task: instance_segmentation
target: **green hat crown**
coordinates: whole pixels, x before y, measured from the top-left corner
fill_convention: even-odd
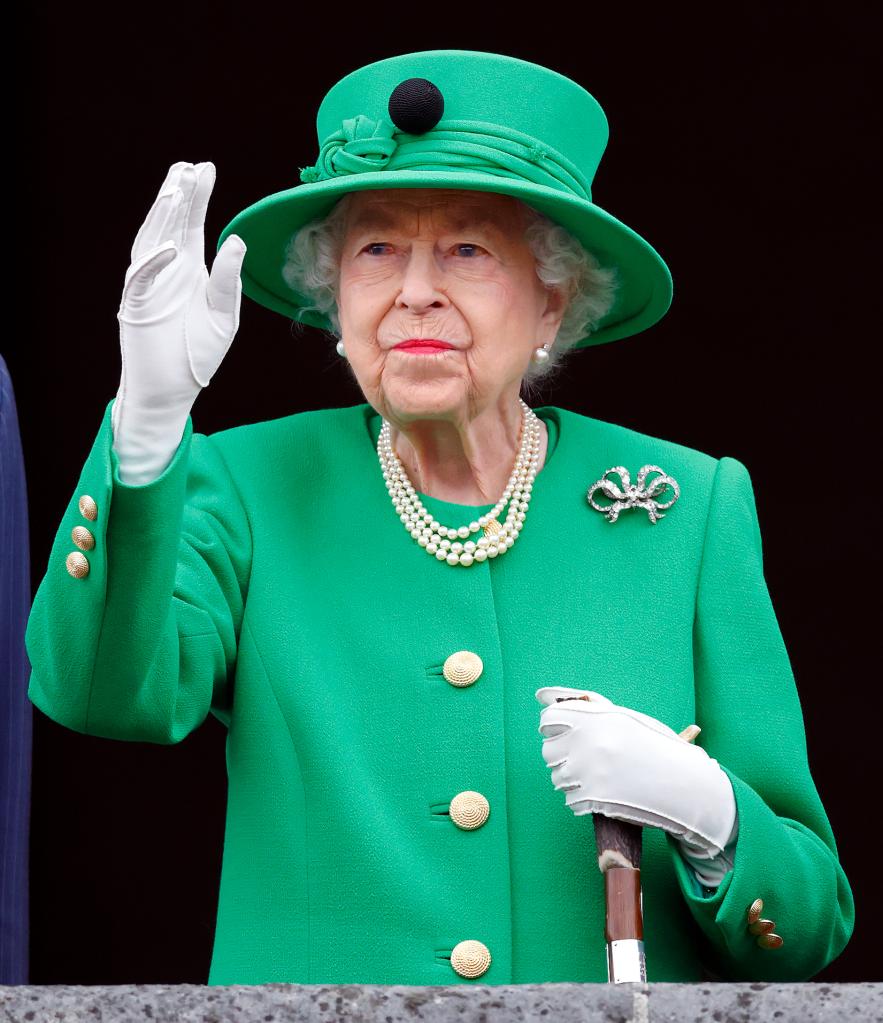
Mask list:
[[[320,107],[316,121],[321,153],[315,166],[301,170],[302,181],[324,180],[342,174],[384,170],[476,170],[535,182],[591,200],[591,184],[608,140],[608,124],[602,109],[590,94],[574,82],[541,66],[495,54],[473,54],[466,51],[432,51],[384,60],[353,72],[331,89]],[[444,115],[418,134],[399,128],[403,113],[419,104],[418,82],[433,88],[442,102]],[[412,82],[412,90],[395,105],[395,101]],[[418,64],[422,78],[409,77]]]
[[[286,244],[294,232],[310,220],[325,215],[345,193],[365,189],[430,187],[481,190],[516,196],[568,229],[604,265],[618,268],[619,288],[614,306],[592,334],[576,346],[592,345],[635,334],[657,321],[670,306],[672,290],[668,267],[646,241],[593,202],[591,186],[609,137],[608,121],[597,100],[579,84],[548,68],[506,55],[460,50],[433,50],[391,57],[352,71],[329,90],[319,107],[316,124],[319,152],[315,165],[300,167],[300,184],[256,202],[227,225],[218,244],[235,231],[249,246],[243,266],[243,292],[259,302],[300,321],[327,328],[331,325],[288,287],[281,276]]]

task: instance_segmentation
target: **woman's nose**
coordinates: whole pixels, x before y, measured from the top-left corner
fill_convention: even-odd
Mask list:
[[[399,292],[396,301],[396,306],[416,313],[420,313],[432,308],[439,308],[447,305],[449,301],[443,289],[444,279],[443,269],[438,265],[434,251],[419,249],[415,247],[409,255],[404,269]]]

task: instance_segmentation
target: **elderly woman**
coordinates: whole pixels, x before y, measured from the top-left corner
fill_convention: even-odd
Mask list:
[[[853,900],[808,766],[799,697],[763,577],[760,536],[750,479],[744,465],[552,406],[533,409],[520,396],[559,367],[565,352],[647,329],[665,313],[672,295],[667,267],[647,242],[591,202],[590,184],[608,136],[603,111],[582,87],[550,70],[510,57],[464,51],[430,51],[383,60],[348,75],[329,92],[318,111],[319,159],[296,186],[251,205],[226,228],[210,275],[204,265],[203,219],[215,176],[212,164],[175,163],[136,239],[119,311],[123,373],[63,519],[27,625],[31,701],[57,722],[88,735],[177,744],[212,713],[227,726],[228,817],[210,983],[498,984],[605,980],[604,891],[590,825],[598,814],[644,827],[643,892],[649,980],[808,978],[839,954],[851,934]],[[295,320],[329,328],[366,401],[199,435],[189,412],[222,361],[238,327],[241,292]]]

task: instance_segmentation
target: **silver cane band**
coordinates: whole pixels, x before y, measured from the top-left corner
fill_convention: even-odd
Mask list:
[[[646,982],[646,966],[643,940],[630,938],[611,941],[607,946],[608,981],[611,983]]]

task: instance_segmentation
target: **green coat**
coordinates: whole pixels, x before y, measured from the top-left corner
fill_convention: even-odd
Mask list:
[[[592,689],[679,729],[697,721],[702,744],[733,781],[740,821],[735,866],[715,892],[704,892],[663,831],[646,830],[642,871],[649,981],[700,980],[704,966],[722,979],[807,979],[841,952],[853,928],[853,901],[809,767],[795,682],[763,577],[760,535],[750,479],[744,465],[555,407],[537,408],[549,430],[549,448],[519,541],[503,556],[467,567],[442,564],[412,541],[392,507],[375,450],[381,419],[368,404],[306,412],[205,435],[193,432],[191,418],[170,466],[147,486],[123,484],[112,444],[110,402],[57,534],[27,625],[31,701],[54,721],[86,735],[168,744],[180,742],[212,713],[226,725],[229,796],[210,984],[347,983],[426,985],[604,981],[603,896],[590,817],[572,814],[542,758],[537,687],[554,684]],[[625,465],[633,475],[646,463],[659,465],[680,483],[681,499],[654,525],[640,508],[625,511],[614,524],[588,505],[585,491],[609,466]],[[484,826],[463,831],[446,812],[453,797],[466,789],[482,792],[491,808]],[[451,951],[464,938],[484,942],[493,961],[479,978],[464,978],[451,966]],[[484,670],[474,685],[455,687],[441,673],[447,656],[463,649],[479,654]],[[761,949],[747,929],[746,910],[758,896],[785,944],[778,950]],[[87,575],[77,579],[65,566],[77,525],[94,534]],[[477,510],[426,497],[425,506],[449,526],[472,520]],[[98,505],[94,522],[80,510],[83,494]]]

